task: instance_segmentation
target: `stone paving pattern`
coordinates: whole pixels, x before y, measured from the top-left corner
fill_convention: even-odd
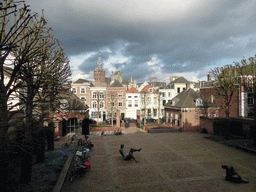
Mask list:
[[[66,180],[62,188],[61,192],[93,192],[110,192],[114,191],[131,192],[138,191],[142,192],[155,191],[171,191],[208,192],[216,191],[231,192],[256,192],[256,156],[203,138],[206,135],[199,133],[178,132],[176,133],[159,133],[151,134],[137,130],[136,128],[129,128],[124,130],[128,133],[123,135],[97,136],[89,136],[94,146],[91,152],[91,157],[90,161],[92,167],[90,171],[80,178],[76,178],[72,183]],[[221,164],[228,164],[233,165],[238,174],[245,180],[249,180],[249,184],[237,184],[231,183],[225,180],[225,170],[221,168]],[[119,153],[120,144],[123,144],[128,152],[131,147],[143,149],[139,152],[134,152],[134,155],[138,162],[132,161],[124,161],[122,157]]]

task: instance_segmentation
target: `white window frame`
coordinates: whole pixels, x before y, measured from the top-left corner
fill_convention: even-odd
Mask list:
[[[92,98],[95,99],[97,98],[97,93],[95,92],[92,93]]]
[[[82,87],[81,89],[80,87],[80,93],[82,94],[86,94],[86,88]],[[85,91],[82,91],[83,90]]]
[[[102,92],[99,93],[99,98],[102,99],[104,98],[104,93]]]
[[[138,102],[139,104],[138,100],[134,100],[135,104],[134,103],[134,107],[138,107]]]
[[[76,94],[77,92],[77,88],[76,87],[72,87],[71,90],[72,93]]]

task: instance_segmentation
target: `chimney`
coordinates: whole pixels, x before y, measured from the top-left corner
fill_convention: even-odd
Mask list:
[[[186,85],[186,89],[189,89],[190,87],[190,83],[187,83]]]
[[[207,77],[207,81],[211,81],[211,74],[208,74]]]

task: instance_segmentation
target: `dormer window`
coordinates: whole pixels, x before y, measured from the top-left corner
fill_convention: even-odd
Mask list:
[[[149,92],[153,92],[153,89],[151,88],[149,88]]]
[[[197,98],[199,99],[195,99],[194,102],[196,106],[203,106],[203,102],[201,98]]]

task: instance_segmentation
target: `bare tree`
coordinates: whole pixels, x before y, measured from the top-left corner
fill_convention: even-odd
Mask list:
[[[162,97],[162,93],[160,92],[158,92],[156,96],[157,96],[157,100],[158,114],[158,124],[160,124],[160,119],[161,109]]]
[[[254,125],[254,129],[253,130],[251,129],[253,137],[254,142],[253,142],[255,147],[256,145],[256,126],[255,128],[256,122],[256,99],[256,56],[255,54],[255,58],[251,57],[247,60],[244,58],[241,62],[241,63],[236,62],[236,67],[239,74],[239,82],[241,86],[241,89],[245,92],[253,94],[253,102],[252,100],[253,106]]]
[[[51,30],[46,28],[46,22],[43,16],[38,18],[36,12],[34,15],[28,8],[29,6],[25,4],[18,9],[20,3],[9,0],[4,0],[4,2],[0,4],[0,17],[1,21],[0,28],[0,108],[0,153],[1,163],[6,157],[7,134],[10,118],[11,120],[13,113],[8,112],[21,104],[26,108],[25,113],[26,117],[25,122],[25,139],[31,140],[31,133],[33,126],[33,109],[38,103],[35,96],[42,89],[42,85],[45,84],[45,76],[56,74],[56,82],[62,82],[65,77],[60,75],[64,72],[57,72],[49,69],[57,67],[57,69],[63,68],[70,69],[65,67],[64,68],[66,62],[63,56],[63,50],[60,49],[53,51],[56,42],[53,37],[49,32]],[[19,96],[20,102],[8,106],[8,102],[14,93]],[[23,175],[27,183],[31,176],[31,166],[27,166],[29,170],[25,171],[28,175]],[[31,153],[31,143],[26,143],[25,155]],[[27,162],[31,162],[31,154],[27,157]],[[50,55],[52,51],[56,53],[54,58]],[[5,181],[1,177],[0,181]],[[6,79],[6,74],[9,78]],[[49,60],[51,56],[53,58]]]
[[[223,106],[221,103],[220,107],[225,110],[226,117],[228,118],[230,115],[230,108],[232,104],[232,102],[234,98],[234,93],[238,91],[238,84],[237,71],[235,66],[230,65],[226,65],[223,67],[218,67],[212,70],[211,71],[211,72],[215,78],[216,83],[215,84],[215,96],[219,98],[219,101],[221,101],[225,104]]]
[[[145,91],[143,92],[142,92],[140,96],[141,96],[141,105],[142,109],[141,107],[142,113],[143,114],[142,117],[144,118],[143,125],[144,126],[145,126],[146,116],[147,106],[148,108],[149,103],[151,100],[150,93]]]
[[[110,95],[110,99],[109,103],[110,107],[109,106],[109,111],[111,115],[111,124],[113,128],[114,124],[113,126],[114,115],[117,110],[116,101],[116,94],[115,92],[111,92]]]

